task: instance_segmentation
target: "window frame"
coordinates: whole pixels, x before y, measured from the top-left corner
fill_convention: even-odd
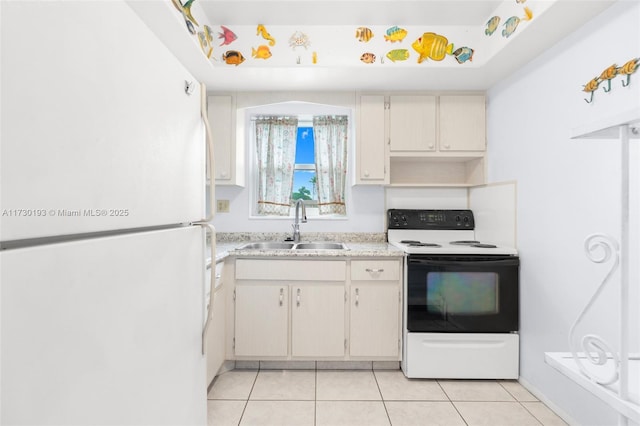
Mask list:
[[[347,156],[349,168],[345,190],[345,198],[347,202],[345,215],[320,215],[317,206],[317,200],[304,200],[307,211],[307,216],[314,220],[348,220],[350,212],[349,201],[351,197],[351,190],[353,179],[353,163],[352,158],[355,147],[355,136],[353,119],[354,115],[353,108],[341,106],[336,106],[303,102],[284,102],[245,109],[245,134],[244,141],[246,145],[246,157],[248,174],[247,179],[250,188],[248,204],[250,220],[280,220],[291,221],[295,216],[295,206],[293,202],[288,216],[261,215],[257,214],[257,189],[258,175],[253,126],[254,117],[270,115],[297,116],[299,120],[298,127],[313,127],[313,115],[347,115],[349,122],[349,140]],[[313,164],[314,171],[317,165]]]

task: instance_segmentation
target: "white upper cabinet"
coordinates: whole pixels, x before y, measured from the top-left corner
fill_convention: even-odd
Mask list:
[[[237,144],[236,135],[236,115],[235,100],[233,96],[229,95],[217,95],[208,97],[208,117],[211,128],[214,147],[215,167],[214,172],[216,185],[227,185],[244,186],[244,168],[242,167],[244,160],[244,156],[243,141]]]
[[[419,95],[404,95],[398,96],[392,95],[390,98],[390,118],[389,122],[390,128],[390,151],[436,151],[436,103],[437,99],[435,96]]]
[[[358,116],[357,183],[409,187],[429,186],[442,187],[468,187],[486,183],[486,129],[485,98],[483,94],[419,94],[360,95],[360,112]]]
[[[486,128],[485,97],[480,95],[462,96],[464,95],[444,95],[439,97],[439,122],[440,126],[439,137],[439,147],[441,151],[484,151],[486,148]]]
[[[382,95],[366,95],[359,98],[357,117],[357,160],[356,183],[361,184],[381,184],[388,183],[388,157],[387,152],[385,116],[386,116],[385,103],[385,97]]]

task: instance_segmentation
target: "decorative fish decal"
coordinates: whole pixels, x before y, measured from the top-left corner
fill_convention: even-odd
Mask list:
[[[507,38],[511,36],[515,31],[522,19],[516,16],[512,16],[506,21],[504,25],[506,27],[502,31],[502,36]],[[528,7],[524,7],[525,15],[522,20],[527,21],[531,20],[533,17],[533,13]]]
[[[409,57],[409,51],[406,49],[396,49],[389,51],[386,55],[387,58],[394,62],[397,61],[403,61],[408,59]]]
[[[441,35],[431,32],[425,33],[412,44],[412,48],[419,54],[418,63],[422,63],[425,59],[430,58],[436,61],[441,61],[445,56],[447,54],[451,55],[453,50],[453,44],[449,44],[447,38]]]
[[[311,43],[308,36],[306,34],[299,31],[295,31],[289,39],[289,45],[294,49],[298,48],[299,47],[304,47],[306,50]]]
[[[240,64],[245,61],[245,59],[239,51],[231,50],[226,52],[222,55],[222,60],[227,64],[236,66]]]
[[[189,32],[193,35],[197,34],[196,33],[196,30],[192,22],[187,19],[185,19],[185,23]]]
[[[356,29],[355,37],[361,42],[368,42],[374,35],[371,29],[370,29],[366,27],[360,27]]]
[[[201,31],[197,33],[201,48],[207,57],[208,58],[210,58],[213,51],[213,49],[209,43],[206,36],[205,32]]]
[[[257,27],[257,31],[256,35],[261,35],[264,39],[269,41],[269,46],[274,46],[276,43],[275,39],[268,33],[264,25],[260,24]]]
[[[494,16],[488,20],[486,24],[487,28],[485,30],[485,35],[490,36],[494,33],[498,26],[500,22],[501,18],[498,16]]]
[[[225,26],[221,26],[222,32],[218,32],[218,38],[223,40],[223,41],[220,45],[220,46],[227,45],[236,40],[237,38],[236,34]]]
[[[186,3],[182,4],[181,0],[172,0],[172,2],[177,9],[182,13],[185,19],[191,22],[196,26],[200,26],[199,25],[193,16],[191,10],[191,8],[195,0],[187,0]],[[195,34],[195,30],[194,32],[191,34]]]
[[[453,55],[457,61],[457,62],[461,64],[467,61],[467,60],[472,61],[474,50],[468,47],[463,47],[456,49],[453,53]]]
[[[399,28],[398,26],[394,26],[386,30],[386,34],[384,36],[385,41],[389,41],[393,43],[396,42],[400,42],[405,38],[407,34],[407,30],[405,29]]]
[[[376,58],[375,54],[368,52],[367,53],[363,53],[360,58],[361,61],[367,64],[370,64],[375,62]]]
[[[207,42],[212,45],[213,41],[213,31],[208,25],[204,25],[204,30]]]
[[[272,55],[270,48],[266,45],[260,45],[257,49],[253,48],[252,49],[252,57],[258,59],[269,59]]]

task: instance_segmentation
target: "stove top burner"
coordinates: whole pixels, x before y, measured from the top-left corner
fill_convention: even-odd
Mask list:
[[[470,245],[473,247],[484,248],[497,248],[497,246],[492,244],[483,243],[479,243],[478,244],[474,244]]]
[[[471,247],[482,248],[497,248],[497,246],[492,244],[482,243],[480,241],[474,240],[461,240],[459,241],[453,241],[449,243],[452,245],[463,245]]]
[[[416,240],[401,240],[400,243],[403,244],[407,244],[407,246],[414,247],[441,247],[441,245],[440,244],[423,242]]]
[[[415,247],[441,247],[441,245],[440,244],[432,243],[414,242],[410,243],[408,243],[408,246]]]

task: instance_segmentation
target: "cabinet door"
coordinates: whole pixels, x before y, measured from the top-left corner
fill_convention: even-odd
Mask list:
[[[292,287],[292,357],[315,357],[344,356],[345,352],[344,314],[345,310],[345,290],[343,285],[321,284],[323,285],[304,285]]]
[[[207,364],[207,385],[209,385],[222,365],[225,359],[225,288],[221,287],[214,291],[213,305],[208,308],[212,309],[210,324],[207,333],[207,346],[206,350]]]
[[[481,95],[463,96],[452,96],[440,96],[439,102],[440,112],[440,142],[439,147],[441,151],[484,151],[486,148],[486,127],[485,104],[485,97]]]
[[[436,148],[436,97],[423,95],[417,96],[390,96],[390,151],[434,151]]]
[[[283,285],[268,285],[236,285],[235,316],[235,355],[240,356],[287,356],[288,348],[288,287]]]
[[[385,129],[385,107],[384,96],[372,96],[368,95],[360,97],[358,121],[357,148],[357,182],[361,184],[380,184],[385,183],[386,176],[387,164]]]
[[[221,96],[208,96],[208,117],[211,128],[215,154],[215,180],[216,184],[234,184],[233,180],[235,176],[235,146],[233,122],[232,109],[233,101],[231,96]]]
[[[399,357],[399,331],[400,299],[399,286],[397,282],[387,283],[363,282],[354,282],[351,289],[350,326],[350,355],[366,357]]]

